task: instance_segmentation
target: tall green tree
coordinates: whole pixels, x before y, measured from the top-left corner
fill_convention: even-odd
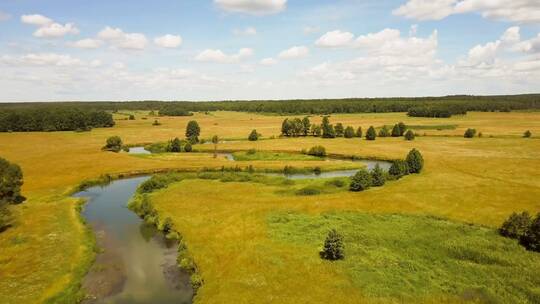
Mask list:
[[[303,135],[306,136],[309,134],[311,126],[311,124],[310,120],[308,116],[305,116],[302,121],[303,131]]]
[[[366,133],[366,140],[375,140],[377,136],[376,133],[375,128],[372,126],[370,126]]]
[[[369,189],[372,185],[372,178],[370,173],[365,169],[360,169],[355,175],[351,177],[350,190],[351,191],[356,192],[363,191]]]
[[[336,133],[334,128],[333,125],[330,124],[328,116],[324,116],[322,120],[322,137],[325,138],[334,138],[336,137]]]
[[[352,138],[356,135],[355,134],[353,127],[349,126],[348,125],[345,129],[344,133],[344,137],[347,138]]]
[[[342,123],[337,123],[335,126],[335,133],[336,137],[343,137],[344,135],[344,127]]]
[[[422,171],[424,164],[424,160],[420,152],[416,149],[412,149],[408,154],[406,160],[407,163],[409,168],[409,172],[412,173],[419,173]]]
[[[332,261],[344,259],[345,256],[344,253],[343,236],[334,229],[332,229],[328,234],[324,242],[323,248],[320,254],[321,258]]]
[[[198,138],[200,135],[201,130],[197,121],[193,120],[191,121],[189,121],[187,126],[186,129],[185,135],[188,140],[193,144],[194,143],[198,143]]]
[[[371,173],[372,181],[372,185],[375,187],[383,186],[385,184],[386,180],[385,174],[384,172],[379,165],[380,164],[376,164],[376,165],[372,171]]]
[[[288,118],[286,118],[282,123],[281,134],[284,136],[291,136],[292,130],[291,122],[290,122]]]

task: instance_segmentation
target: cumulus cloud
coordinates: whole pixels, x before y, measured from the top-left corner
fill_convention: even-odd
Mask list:
[[[70,44],[71,47],[86,49],[95,49],[100,47],[103,43],[101,40],[88,38],[89,39],[84,39],[76,41]]]
[[[281,59],[297,59],[305,57],[309,54],[309,50],[307,47],[303,46],[295,46],[290,48],[279,53],[278,57]]]
[[[286,9],[287,0],[214,0],[214,3],[220,8],[226,11],[230,12],[243,13],[255,15],[260,15],[273,14],[278,13]]]
[[[159,46],[165,48],[176,48],[180,46],[181,45],[183,41],[181,36],[168,34],[163,36],[154,39],[154,43]]]
[[[40,66],[44,67],[48,66],[53,67],[62,67],[85,66],[97,66],[95,61],[90,62],[86,62],[80,59],[72,57],[71,55],[51,53],[31,53],[27,54],[18,56],[4,56],[0,57],[0,62],[5,65],[12,66]]]
[[[79,29],[75,27],[73,23],[60,24],[55,22],[50,18],[37,14],[31,15],[22,15],[21,20],[23,23],[38,26],[38,29],[32,34],[36,37],[43,38],[57,38],[62,37],[68,34],[79,34]]]
[[[240,36],[253,36],[257,34],[257,32],[256,28],[252,27],[248,27],[244,29],[234,29],[233,32],[235,35]]]
[[[410,0],[393,11],[394,15],[402,16],[413,19],[424,20],[440,20],[454,14],[475,13],[479,13],[485,18],[523,23],[536,23],[540,22],[540,1],[536,0],[519,0],[505,1],[483,0]]]
[[[137,50],[141,50],[145,48],[148,43],[148,40],[144,34],[138,33],[126,33],[119,28],[114,28],[107,26],[102,30],[98,33],[97,37],[100,39],[108,42],[115,47],[122,49]]]
[[[275,59],[273,58],[265,58],[260,61],[260,62],[261,65],[266,66],[270,66],[275,65],[279,62]]]
[[[345,32],[338,30],[334,31],[328,32],[322,36],[317,40],[315,44],[320,47],[327,47],[331,48],[347,46],[353,40],[354,36],[351,32]]]
[[[236,54],[228,55],[222,51],[218,49],[207,49],[199,53],[195,58],[196,61],[204,62],[225,63],[236,63],[251,56],[255,53],[252,49],[248,48],[241,48]]]

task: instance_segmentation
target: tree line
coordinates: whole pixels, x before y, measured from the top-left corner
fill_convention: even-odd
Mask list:
[[[87,131],[93,128],[106,127],[112,127],[115,123],[111,114],[103,110],[79,109],[72,108],[52,109],[43,108],[45,109],[3,109],[0,112],[0,132],[12,132],[47,131]]]

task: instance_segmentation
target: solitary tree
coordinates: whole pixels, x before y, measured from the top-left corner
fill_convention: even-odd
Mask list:
[[[335,133],[336,137],[343,137],[344,135],[344,127],[342,123],[337,123],[334,129],[335,129]]]
[[[389,169],[389,174],[397,178],[399,178],[405,175],[408,175],[409,173],[408,163],[406,161],[402,160],[398,160],[394,161]]]
[[[464,137],[467,138],[473,138],[476,134],[476,130],[474,129],[468,128],[464,134]]]
[[[383,126],[379,132],[379,137],[389,137],[390,135],[390,134],[387,127],[385,126]]]
[[[181,152],[181,142],[179,138],[175,138],[171,141],[170,148],[170,152],[177,153]]]
[[[113,137],[109,137],[106,141],[106,145],[103,148],[103,150],[111,151],[116,152],[120,152],[122,148],[122,141],[120,137],[118,136],[111,136]]]
[[[499,229],[499,233],[503,236],[511,238],[518,239],[522,237],[526,232],[532,221],[532,219],[528,212],[525,211],[520,214],[515,213],[515,212],[511,214],[509,218],[503,223]]]
[[[415,149],[412,149],[407,156],[406,161],[408,165],[410,174],[411,173],[419,173],[422,171],[424,163],[423,157],[419,151]]]
[[[187,126],[186,128],[186,132],[185,134],[187,139],[193,144],[198,142],[198,138],[200,135],[200,130],[201,132],[199,125],[196,121],[192,120],[194,121],[189,121]]]
[[[254,129],[255,130],[252,130],[248,137],[248,140],[251,141],[257,141],[259,138],[260,134]]]
[[[303,135],[306,136],[307,136],[310,130],[311,124],[311,123],[308,116],[304,117],[302,121],[303,131]]]
[[[520,243],[524,246],[529,250],[540,252],[540,213],[538,213],[534,220],[532,222],[529,226],[525,233],[520,239]]]
[[[386,180],[386,178],[384,172],[380,167],[379,164],[376,164],[375,168],[373,169],[371,173],[372,181],[372,185],[375,187],[383,186],[385,184]]]
[[[363,169],[360,169],[355,175],[351,177],[350,190],[351,191],[356,192],[363,191],[369,189],[372,185],[372,178],[370,174],[367,170]]]
[[[357,137],[361,138],[362,136],[362,127],[358,127],[357,131],[356,129],[356,135],[355,133],[356,137]]]
[[[332,229],[328,234],[324,242],[323,248],[320,254],[321,258],[332,261],[344,259],[344,255],[343,236],[334,229]]]
[[[349,126],[345,128],[344,135],[345,138],[352,138],[356,135],[355,134],[353,127]]]
[[[406,140],[411,141],[415,139],[415,135],[413,131],[412,130],[408,130],[405,134],[405,138]]]
[[[529,130],[528,130],[524,132],[523,137],[526,138],[530,138],[532,135],[531,131]]]
[[[370,126],[366,133],[366,140],[375,140],[377,136],[376,133],[375,128],[372,126]]]
[[[216,135],[215,134],[212,138],[212,142],[214,145],[214,158],[217,158],[217,148],[219,141],[219,137]]]

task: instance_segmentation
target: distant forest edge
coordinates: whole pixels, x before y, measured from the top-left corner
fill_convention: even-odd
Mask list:
[[[159,115],[166,116],[188,116],[195,112],[220,111],[229,111],[280,114],[314,114],[407,112],[409,116],[418,117],[448,117],[459,114],[465,114],[469,111],[481,111],[485,112],[496,111],[506,112],[516,110],[540,110],[540,94],[528,94],[526,95],[472,96],[465,95],[437,97],[399,98],[367,98],[292,100],[242,101],[221,101],[199,102],[176,101],[172,102],[161,101],[89,102],[40,102],[18,103],[0,103],[0,132],[13,131],[51,131],[86,130],[97,127],[110,127],[115,125],[110,112],[121,110],[138,110],[159,111]]]

